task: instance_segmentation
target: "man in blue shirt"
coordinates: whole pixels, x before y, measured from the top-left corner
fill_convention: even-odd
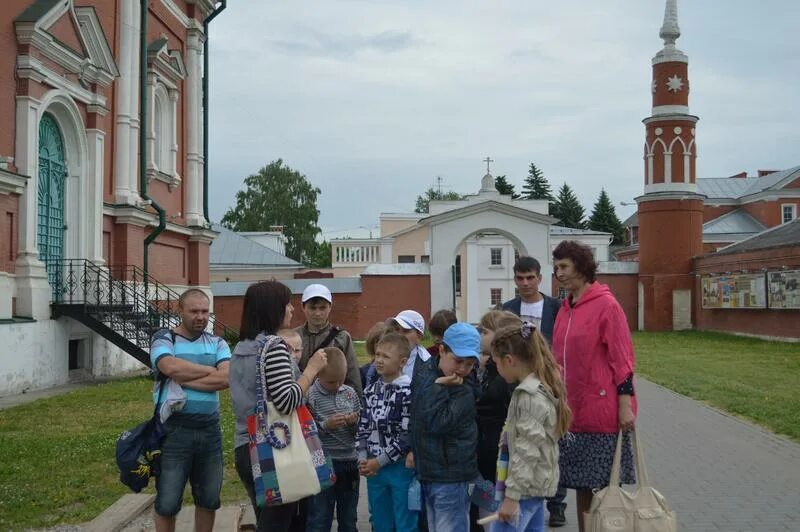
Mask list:
[[[192,494],[195,504],[195,531],[200,532],[212,532],[215,512],[220,506],[220,492],[222,484],[223,468],[221,432],[219,425],[219,402],[218,391],[228,387],[228,371],[231,355],[229,347],[224,340],[205,331],[209,320],[209,298],[201,289],[192,288],[183,293],[178,301],[182,323],[173,330],[162,329],[154,334],[150,354],[154,370],[180,384],[187,398],[182,409],[171,414],[165,423],[165,435],[161,447],[161,472],[156,480],[155,521],[157,532],[170,532],[175,530],[175,517],[181,508],[183,491],[187,481],[191,480]]]

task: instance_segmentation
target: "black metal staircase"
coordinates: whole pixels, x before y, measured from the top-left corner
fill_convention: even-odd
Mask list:
[[[137,266],[102,266],[85,259],[67,259],[47,263],[53,285],[54,299],[51,306],[54,318],[65,316],[73,318],[91,329],[144,364],[150,366],[149,348],[153,332],[163,328],[173,328],[179,325],[181,320],[178,311],[179,294],[164,284],[154,279]],[[209,321],[209,330],[219,336],[230,340],[238,332],[222,324],[212,315]]]

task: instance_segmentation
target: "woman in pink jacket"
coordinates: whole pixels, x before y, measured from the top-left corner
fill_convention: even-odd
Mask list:
[[[575,241],[564,241],[557,246],[553,253],[555,274],[559,281],[569,292],[555,321],[552,349],[566,386],[567,403],[574,414],[569,433],[560,443],[560,466],[562,482],[568,488],[577,490],[577,511],[580,532],[584,530],[583,515],[589,508],[594,490],[608,485],[618,431],[630,431],[634,425],[636,406],[633,387],[634,355],[632,342],[625,314],[608,287],[595,281],[597,266],[590,247]],[[623,441],[623,449],[621,479],[624,484],[635,482],[630,437],[626,434]]]

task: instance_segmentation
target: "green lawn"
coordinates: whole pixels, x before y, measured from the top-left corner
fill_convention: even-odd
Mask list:
[[[26,527],[85,522],[91,519],[125,493],[127,488],[118,482],[113,456],[115,440],[122,431],[146,419],[152,412],[150,392],[152,384],[147,378],[134,378],[83,388],[68,394],[0,411],[0,530],[18,530]],[[754,421],[772,430],[800,441],[800,344],[784,344],[710,333],[685,332],[681,333],[637,333],[634,338],[637,351],[637,373],[674,390]],[[222,422],[226,463],[223,502],[239,501],[246,498],[232,464],[233,424],[229,393],[222,394]],[[366,361],[362,343],[356,343],[356,349],[362,363]]]
[[[675,332],[671,333],[635,333],[634,338],[636,349],[636,373],[675,391],[755,422],[775,432],[800,441],[800,350],[800,343],[769,342],[756,339],[709,332]]]

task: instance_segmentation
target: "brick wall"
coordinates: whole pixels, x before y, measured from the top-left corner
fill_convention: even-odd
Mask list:
[[[14,273],[16,256],[19,247],[18,242],[18,208],[19,196],[8,194],[0,194],[0,271]]]
[[[430,277],[425,275],[413,276],[380,276],[362,276],[362,293],[334,293],[334,302],[330,320],[333,324],[348,330],[355,339],[364,339],[368,331],[374,323],[396,315],[400,310],[411,309],[419,311],[428,323],[430,316]],[[214,311],[221,322],[238,329],[240,324],[243,302],[243,296],[214,297]],[[291,301],[295,309],[292,326],[299,326],[304,323],[299,294],[294,294]]]
[[[757,335],[794,338],[800,338],[800,310],[742,309],[703,309],[701,299],[695,296],[694,305],[695,327],[702,330],[712,330],[743,333]],[[708,255],[695,259],[695,270],[698,275],[717,273],[747,271],[751,272],[780,270],[784,267],[791,269],[800,269],[800,244],[793,246],[787,246],[765,250],[726,255]],[[697,276],[695,284],[695,294],[701,294],[701,277]]]
[[[610,290],[620,304],[626,316],[629,328],[636,331],[638,324],[638,274],[597,274],[597,282],[608,285]],[[554,275],[551,279],[551,284],[552,294],[557,295],[560,285]]]

